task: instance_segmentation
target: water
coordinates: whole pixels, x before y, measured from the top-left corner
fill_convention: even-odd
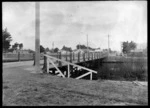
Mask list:
[[[105,79],[118,80],[122,80],[131,81],[138,80],[143,81],[147,80],[147,62],[126,62],[124,63],[100,63],[98,67],[93,70],[99,71],[98,72],[98,76],[97,74],[98,79]]]

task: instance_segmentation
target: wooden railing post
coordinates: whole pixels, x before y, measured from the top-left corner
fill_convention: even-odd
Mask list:
[[[66,62],[67,60],[67,50],[66,52]]]
[[[78,62],[80,62],[80,52],[78,52]]]
[[[89,59],[89,51],[88,53],[88,61]]]
[[[75,59],[74,55],[75,56],[73,51],[73,62]]]
[[[96,51],[96,59],[98,59],[98,55]]]
[[[85,63],[85,53],[83,53],[83,60]]]
[[[70,61],[72,64],[72,52],[70,52]]]
[[[59,58],[59,52],[57,52],[56,58]],[[56,60],[57,63],[60,63],[58,62],[60,61]]]
[[[59,52],[59,59],[61,59],[61,52]],[[62,64],[60,60],[59,62],[59,66],[62,66]]]

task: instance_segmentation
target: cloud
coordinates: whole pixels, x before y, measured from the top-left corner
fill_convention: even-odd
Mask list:
[[[62,48],[63,45],[69,46],[75,48],[77,44],[81,43],[86,45],[86,37],[88,33],[89,38],[89,42],[91,46],[95,47],[108,48],[108,42],[107,37],[109,33],[110,39],[111,48],[115,50],[120,50],[120,42],[128,40],[132,40],[139,43],[147,42],[147,9],[146,11],[147,1],[119,1],[121,2],[116,1],[114,2],[110,1],[104,2],[100,1],[95,1],[93,2],[40,2],[40,43],[45,47],[52,47],[52,42],[55,42],[55,46]],[[34,49],[35,39],[35,2],[3,2],[3,28],[7,27],[9,32],[12,34],[13,39],[12,43],[17,42],[21,42],[24,44],[24,48],[29,48]]]

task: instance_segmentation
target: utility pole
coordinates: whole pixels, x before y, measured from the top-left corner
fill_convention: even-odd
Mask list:
[[[40,3],[39,2],[35,2],[35,67],[36,73],[40,73]]]

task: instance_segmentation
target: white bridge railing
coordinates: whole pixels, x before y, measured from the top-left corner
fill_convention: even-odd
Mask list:
[[[50,64],[50,63],[55,67],[57,71],[55,72],[59,73],[58,76],[60,76],[64,78],[65,78],[65,73],[66,75],[65,71],[64,74],[57,66],[53,61],[54,60],[60,61],[61,62],[65,64],[67,64],[68,69],[67,67],[67,74],[68,72],[67,76],[69,79],[70,75],[70,71],[71,73],[70,68],[70,66],[73,66],[74,68],[78,67],[76,68],[84,70],[88,71],[88,72],[80,76],[76,77],[76,79],[80,79],[88,75],[90,75],[90,80],[92,80],[92,73],[98,73],[95,71],[82,66],[80,66],[76,64],[71,63],[57,58],[50,56],[46,54],[42,54],[46,57],[47,57],[47,70],[46,68],[47,74],[49,72]]]

